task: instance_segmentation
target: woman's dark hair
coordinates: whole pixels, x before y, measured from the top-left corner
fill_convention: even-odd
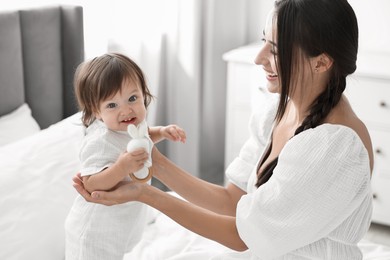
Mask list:
[[[143,72],[137,64],[125,55],[117,53],[109,53],[94,58],[79,65],[75,73],[74,84],[75,93],[79,108],[82,113],[82,121],[85,126],[88,126],[95,120],[94,113],[99,112],[99,106],[100,102],[105,100],[121,90],[122,84],[125,80],[129,80],[140,87],[144,97],[144,104],[147,109],[153,97],[148,88]]]
[[[310,113],[296,130],[295,135],[310,128],[314,128],[321,124],[333,107],[337,105],[346,86],[346,76],[353,73],[356,69],[356,63],[358,48],[358,26],[355,14],[347,0],[280,0],[275,2],[275,10],[277,45],[277,59],[278,75],[280,82],[280,99],[275,120],[280,121],[285,112],[289,96],[293,92],[297,78],[300,74],[301,60],[325,54],[331,58],[333,62],[330,73],[329,81],[326,88],[314,101],[310,107]],[[256,186],[258,187],[268,181],[279,158],[275,158],[258,176]]]

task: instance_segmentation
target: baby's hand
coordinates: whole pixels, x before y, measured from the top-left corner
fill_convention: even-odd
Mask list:
[[[163,137],[169,140],[174,141],[179,141],[183,143],[185,143],[186,139],[186,135],[184,130],[176,125],[167,125],[169,126],[161,127],[160,132]]]
[[[117,160],[117,164],[121,169],[125,176],[129,174],[129,173],[133,173],[143,168],[145,163],[149,157],[147,152],[143,149],[141,148],[131,152],[125,152],[121,154]]]

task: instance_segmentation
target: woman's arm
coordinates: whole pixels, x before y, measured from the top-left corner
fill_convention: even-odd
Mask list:
[[[144,190],[139,198],[140,201],[153,207],[168,216],[182,226],[202,236],[218,242],[232,249],[239,251],[243,251],[247,249],[246,246],[239,236],[236,226],[235,217],[218,214],[192,204],[188,202],[175,197],[152,186],[143,185]]]
[[[130,201],[139,201],[153,207],[166,215],[184,227],[204,237],[211,239],[237,251],[242,251],[248,248],[241,239],[238,234],[235,221],[235,217],[217,214],[175,197],[152,186],[141,183],[133,182],[121,182],[112,192],[97,191],[92,193],[92,196],[82,188],[82,182],[79,177],[74,177],[74,186],[77,190],[87,201],[97,203],[108,205],[113,205]]]
[[[186,172],[177,166],[163,155],[155,148],[154,148],[152,152],[153,166],[152,164],[153,175],[172,190],[174,191],[187,200],[201,207],[217,213],[232,216],[236,216],[236,206],[241,196],[246,193],[233,184],[228,184],[226,188],[200,179]]]

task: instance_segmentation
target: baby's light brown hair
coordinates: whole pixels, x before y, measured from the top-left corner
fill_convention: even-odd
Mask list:
[[[99,103],[114,95],[121,90],[122,84],[125,80],[129,80],[141,88],[144,98],[144,102],[145,108],[147,108],[153,97],[148,88],[143,72],[137,64],[125,55],[117,53],[109,53],[96,57],[89,61],[84,62],[79,65],[76,71],[74,79],[74,89],[79,109],[82,113],[82,121],[85,126],[88,126],[94,122],[95,118],[94,114],[99,112]]]

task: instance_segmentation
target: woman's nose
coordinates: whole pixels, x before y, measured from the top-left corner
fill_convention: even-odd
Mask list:
[[[264,44],[261,48],[254,60],[255,64],[260,65],[264,65],[268,63],[266,62],[269,62],[265,54],[266,44]]]

